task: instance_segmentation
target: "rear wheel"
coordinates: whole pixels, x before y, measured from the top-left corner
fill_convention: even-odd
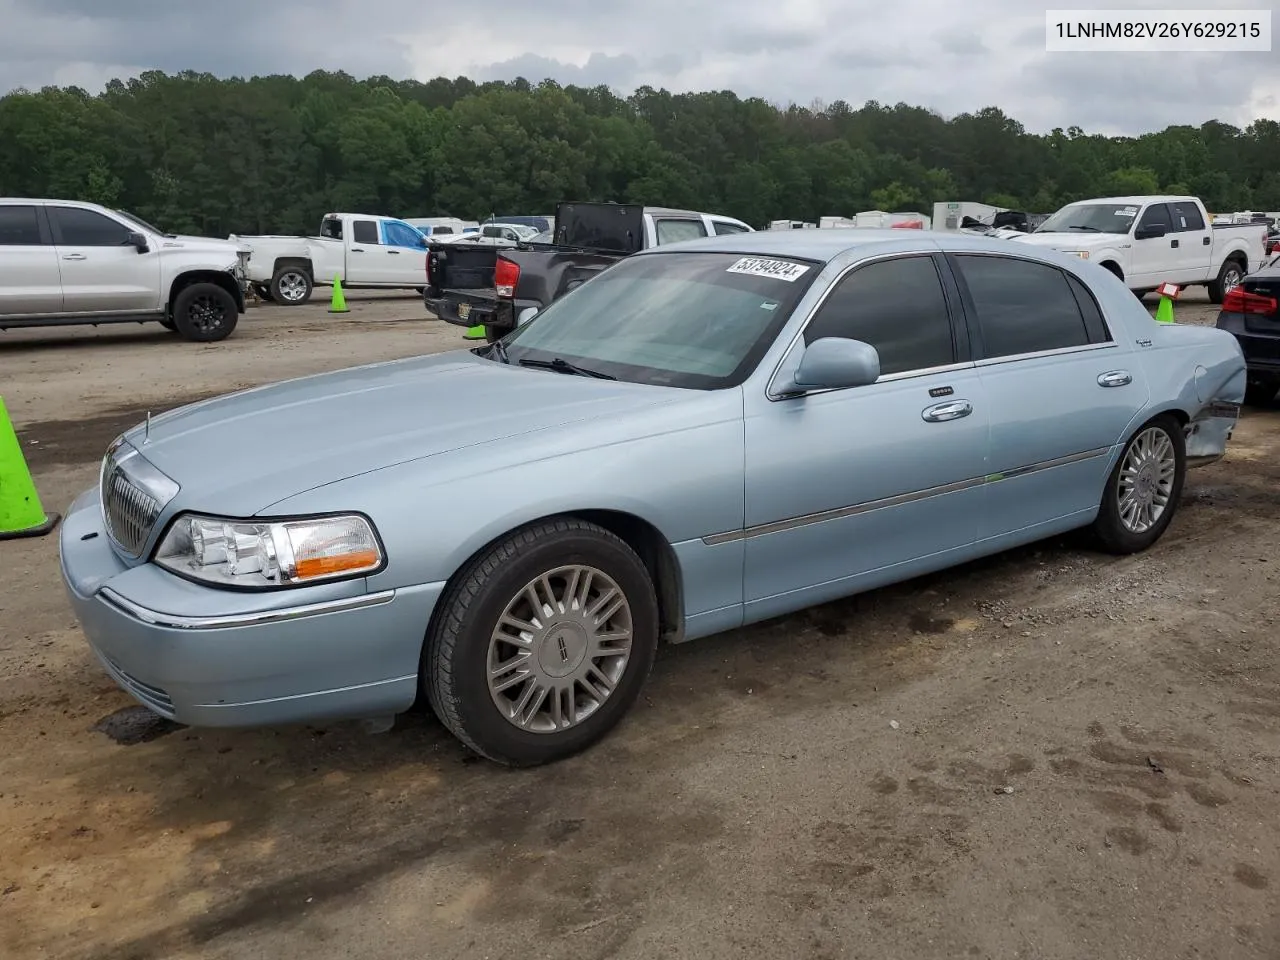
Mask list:
[[[1106,484],[1098,516],[1093,525],[1093,531],[1104,548],[1113,553],[1130,554],[1147,549],[1162,536],[1175,514],[1184,484],[1186,468],[1185,437],[1181,424],[1171,415],[1165,414],[1152,419],[1142,426],[1126,445]]]
[[[231,293],[214,283],[196,283],[181,289],[174,301],[172,318],[177,331],[184,339],[196,342],[213,342],[225,339],[236,327],[239,316],[239,310],[236,300]]]
[[[300,267],[287,266],[277,269],[272,278],[269,289],[271,300],[284,305],[299,305],[305,303],[310,299],[313,289],[313,281],[309,274]]]
[[[1249,378],[1246,385],[1245,403],[1252,406],[1270,406],[1280,391],[1280,377],[1274,376],[1258,376]]]
[[[465,745],[494,761],[511,766],[531,766],[565,758],[596,742],[617,724],[636,699],[652,665],[658,640],[658,608],[653,584],[642,561],[624,541],[596,525],[572,518],[539,523],[515,532],[467,566],[444,597],[424,647],[420,682],[435,714]]]
[[[1222,265],[1217,279],[1208,284],[1209,301],[1214,304],[1221,304],[1227,294],[1242,281],[1245,275],[1245,270],[1238,260],[1229,259]]]

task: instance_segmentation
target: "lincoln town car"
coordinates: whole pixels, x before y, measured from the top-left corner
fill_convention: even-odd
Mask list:
[[[546,763],[582,750],[612,730],[638,698],[660,643],[690,641],[1084,527],[1101,549],[1127,555],[1154,545],[1173,521],[1188,468],[1222,459],[1245,393],[1246,367],[1235,337],[1220,329],[1156,322],[1116,276],[1087,260],[1017,242],[913,231],[817,230],[746,233],[657,247],[621,260],[490,344],[281,382],[185,406],[139,423],[109,445],[98,484],[75,500],[60,531],[62,574],[89,645],[113,680],[152,711],[190,726],[240,726],[395,716],[421,703],[474,752],[513,767]]]

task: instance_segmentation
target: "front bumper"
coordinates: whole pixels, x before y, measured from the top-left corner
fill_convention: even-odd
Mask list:
[[[102,521],[96,489],[80,496],[67,513],[60,532],[61,568],[68,595],[90,646],[113,679],[143,705],[163,716],[191,726],[251,726],[385,715],[405,711],[416,700],[418,670],[425,630],[444,584],[432,584],[368,593],[363,580],[282,591],[243,593],[214,589],[180,579],[150,563],[128,568],[112,551]]]

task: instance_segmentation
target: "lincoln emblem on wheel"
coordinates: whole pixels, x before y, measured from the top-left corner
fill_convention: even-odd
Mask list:
[[[1084,527],[1105,550],[1125,555],[1150,548],[1175,520],[1187,469],[1222,459],[1246,389],[1246,363],[1231,333],[1190,324],[1159,324],[1112,273],[1087,259],[1016,241],[919,231],[831,230],[748,232],[657,246],[618,259],[513,328],[473,348],[300,379],[179,408],[125,433],[107,451],[99,484],[75,501],[61,528],[62,569],[84,632],[108,674],[151,710],[188,725],[254,725],[384,716],[427,706],[468,749],[502,764],[526,766],[567,758],[610,733],[639,699],[661,641],[677,643],[727,631]]]

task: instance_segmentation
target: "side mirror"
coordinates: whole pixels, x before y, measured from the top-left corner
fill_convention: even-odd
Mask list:
[[[1161,224],[1150,224],[1137,227],[1134,235],[1136,240],[1165,237],[1167,231],[1166,225]]]
[[[146,236],[140,232],[130,232],[127,239],[126,244],[134,247],[140,255],[149,252],[149,245]]]
[[[880,377],[880,362],[877,349],[866,342],[844,338],[826,337],[815,341],[805,349],[793,378],[792,390],[803,391],[864,386],[875,382]]]
[[[534,318],[539,311],[536,307],[528,307],[521,310],[517,318],[517,327],[522,326]]]

